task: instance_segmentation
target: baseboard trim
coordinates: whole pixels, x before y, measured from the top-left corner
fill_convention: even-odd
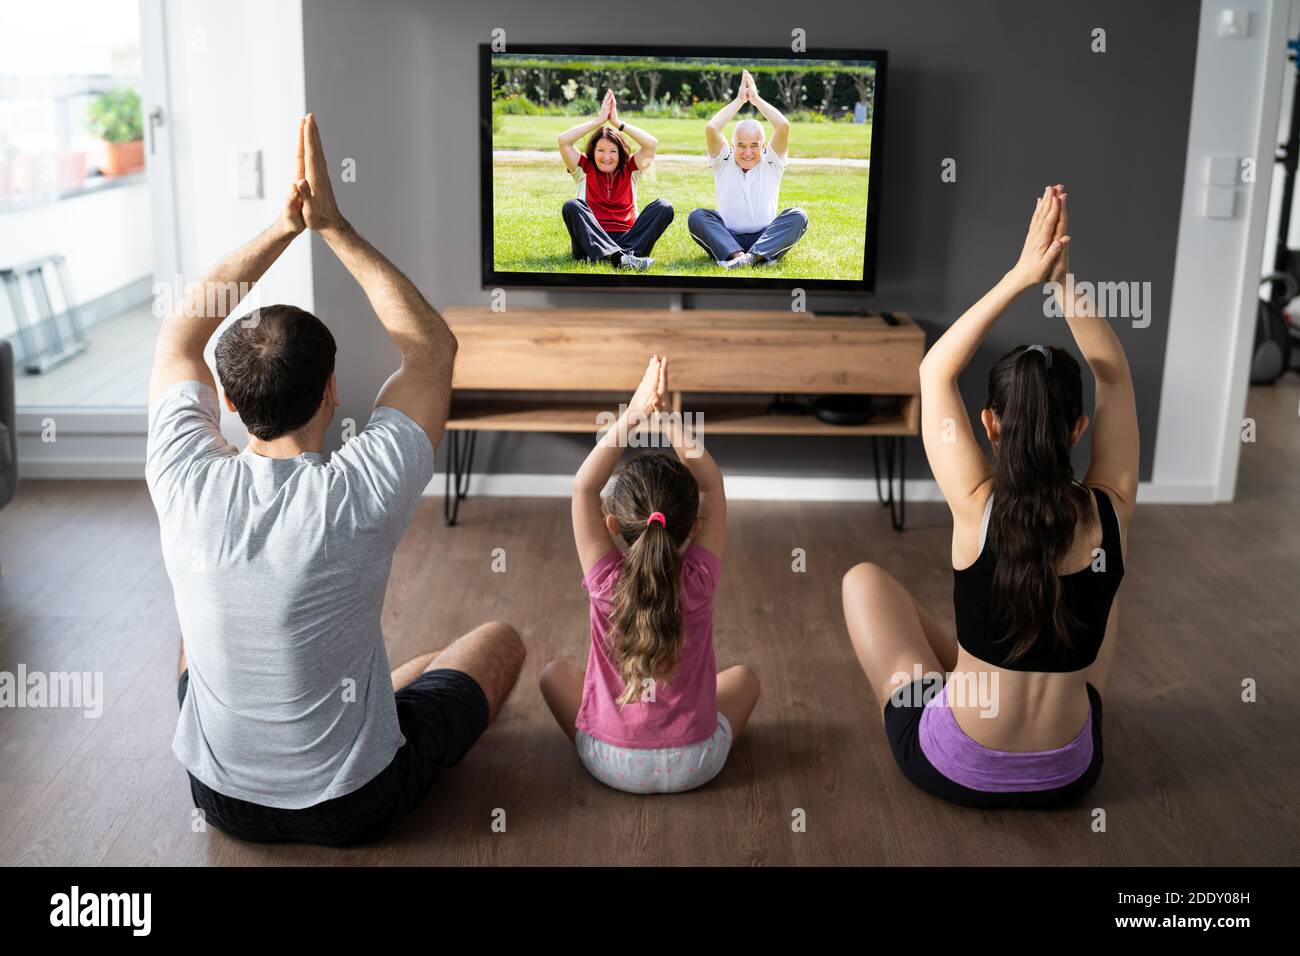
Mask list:
[[[817,501],[876,501],[875,478],[812,478],[733,475],[726,478],[728,497],[733,500]],[[110,458],[88,457],[20,461],[20,473],[22,478],[70,480],[142,480],[143,460],[131,457]],[[472,474],[469,484],[469,497],[535,497],[568,498],[572,489],[572,476],[565,474]],[[1139,485],[1138,501],[1143,504],[1215,504],[1217,492],[1213,484],[1167,484],[1144,482]],[[937,502],[943,499],[934,480],[915,479],[906,481],[906,495],[909,502]],[[442,497],[445,486],[444,476],[438,474],[426,488],[424,496]]]
[[[877,498],[874,478],[811,478],[728,475],[726,479],[727,497],[732,500],[856,501]],[[473,474],[470,479],[469,492],[471,496],[500,497],[569,497],[572,492],[572,476],[563,474]],[[936,483],[930,480],[907,480],[906,493],[908,501],[941,501]],[[445,479],[440,474],[425,490],[426,495],[442,497],[445,487]]]
[[[1140,482],[1138,490],[1138,502],[1142,504],[1205,504],[1230,503],[1229,499],[1222,499],[1215,484]]]
[[[136,457],[50,458],[39,460],[30,460],[30,456],[19,460],[19,481],[26,479],[53,480],[133,480],[142,481],[144,477],[144,464],[142,459]]]
[[[875,478],[814,478],[729,475],[726,480],[728,498],[732,500],[843,501],[873,501],[877,499]],[[572,477],[564,474],[472,474],[469,485],[469,496],[496,497],[569,497],[572,489]],[[1162,484],[1143,482],[1139,484],[1138,501],[1144,504],[1216,504],[1216,488],[1211,484]],[[943,500],[937,484],[931,479],[916,479],[905,482],[907,501],[936,502]],[[426,489],[424,495],[442,497],[445,486],[444,476],[438,475]]]
[[[147,436],[147,413],[145,409],[92,409],[73,407],[51,406],[34,409],[23,409],[16,413],[18,434],[22,436],[41,435],[45,428],[46,420],[52,420],[56,427],[56,434],[67,436],[91,436],[114,435]]]

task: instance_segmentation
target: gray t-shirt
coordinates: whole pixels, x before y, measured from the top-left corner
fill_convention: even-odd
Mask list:
[[[326,461],[316,452],[281,461],[238,450],[221,436],[217,393],[208,385],[189,380],[171,386],[150,409],[145,477],[159,517],[164,561],[173,586],[190,679],[172,749],[193,776],[220,793],[273,808],[302,808],[355,791],[386,767],[405,740],[400,732],[380,620],[392,556],[433,473],[434,450],[424,430],[399,409],[376,407],[366,427]]]

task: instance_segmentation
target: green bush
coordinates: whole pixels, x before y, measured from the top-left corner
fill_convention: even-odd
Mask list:
[[[607,86],[617,90],[621,111],[637,110],[654,118],[682,118],[698,116],[688,106],[697,99],[712,102],[735,94],[742,65],[701,58],[666,58],[610,59],[500,54],[493,57],[493,69],[506,87],[548,102],[556,90],[571,98],[575,88],[595,87],[601,94]],[[857,85],[874,85],[874,66],[828,61],[770,59],[748,63],[763,97],[785,111],[817,93],[819,110],[834,115],[846,107],[851,109],[859,97]],[[548,91],[545,95],[534,92],[542,87]],[[796,97],[792,105],[786,95]],[[802,88],[792,86],[797,79]]]
[[[500,104],[500,113],[506,115],[544,115],[547,111],[522,94],[516,94],[500,98],[496,102]]]
[[[690,118],[696,118],[709,119],[727,104],[720,101],[703,100],[692,103],[689,107],[686,115]]]
[[[690,102],[675,100],[667,96],[652,103],[648,103],[634,112],[645,119],[709,119],[726,104],[720,101],[709,100]]]
[[[648,119],[671,119],[682,118],[683,114],[681,104],[673,101],[668,96],[642,106],[635,112],[641,117]]]
[[[141,97],[134,89],[115,89],[102,94],[87,107],[86,126],[91,134],[109,143],[125,143],[143,139],[143,127]]]
[[[497,75],[493,73],[490,86],[491,100],[491,129],[494,134],[499,133],[503,125],[501,109],[501,92]]]

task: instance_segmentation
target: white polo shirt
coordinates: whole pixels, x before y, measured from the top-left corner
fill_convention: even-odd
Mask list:
[[[778,156],[768,147],[764,147],[759,163],[749,171],[743,171],[732,158],[733,148],[729,144],[715,157],[710,157],[708,162],[715,175],[716,207],[727,228],[735,233],[757,233],[766,228],[779,214],[779,185],[788,160]]]

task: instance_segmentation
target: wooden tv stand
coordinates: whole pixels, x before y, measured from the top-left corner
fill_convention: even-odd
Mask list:
[[[703,435],[785,435],[862,436],[871,438],[879,499],[890,508],[894,528],[901,531],[905,515],[903,438],[920,434],[919,366],[925,349],[923,331],[905,314],[893,313],[894,325],[881,316],[822,316],[784,311],[605,309],[512,309],[499,313],[483,307],[450,307],[442,315],[459,342],[447,436],[445,519],[454,525],[460,501],[467,496],[476,433],[486,431],[597,433],[599,413],[613,411],[636,390],[652,353],[669,356],[673,409],[703,413]],[[868,424],[841,426],[824,423],[812,414],[770,410],[773,396],[860,394],[892,399],[889,408],[875,408]],[[883,489],[879,464],[882,441],[886,468]]]

